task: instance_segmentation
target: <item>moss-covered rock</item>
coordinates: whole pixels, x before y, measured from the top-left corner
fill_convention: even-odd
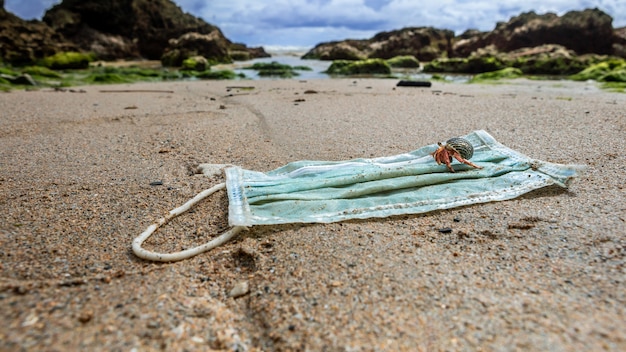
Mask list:
[[[247,61],[253,58],[250,53],[251,52],[246,51],[234,50],[229,51],[229,53],[232,60],[237,61]]]
[[[78,52],[61,52],[54,55],[42,59],[40,65],[48,68],[56,70],[69,69],[81,69],[88,68],[91,61],[93,61],[93,57],[89,54]]]
[[[0,74],[13,75],[18,75],[19,73],[13,69],[9,67],[4,66],[0,66]]]
[[[626,92],[626,82],[605,82],[601,87],[609,91],[617,92],[622,93]]]
[[[244,78],[246,76],[242,74],[238,75],[232,70],[218,70],[214,71],[209,70],[201,72],[196,74],[196,77],[200,79],[215,80],[225,80],[234,79],[238,77]]]
[[[512,79],[521,77],[524,73],[518,68],[509,67],[503,69],[490,72],[487,72],[476,75],[470,80],[470,83],[477,83],[481,82],[498,80],[503,79]]]
[[[179,49],[172,49],[172,50],[165,52],[160,59],[162,66],[167,67],[180,67],[185,58],[182,53]]]
[[[83,80],[87,83],[96,84],[110,84],[129,83],[133,81],[127,78],[122,75],[115,73],[93,73],[89,75]]]
[[[50,56],[58,52],[67,51],[78,51],[78,47],[68,41],[64,37],[44,23],[37,20],[24,20],[6,10],[0,5],[0,58],[5,62],[17,66],[32,65],[47,56]],[[28,7],[30,3],[22,1],[26,5],[21,5]]]
[[[165,71],[161,70],[145,68],[130,66],[132,67],[116,68],[112,68],[105,71],[112,73],[117,73],[122,75],[135,77],[140,79],[143,78],[149,79],[152,78],[160,78],[164,75]]]
[[[260,62],[244,68],[246,69],[250,69],[258,71],[259,76],[266,77],[275,77],[288,78],[299,75],[295,67],[277,62],[273,61],[268,63],[264,62]]]
[[[578,55],[574,52],[562,46],[552,44],[548,44],[537,47],[529,48],[524,48],[508,53],[499,53],[498,55],[504,59],[508,66],[520,68],[525,74],[548,75],[570,75],[574,73],[579,72],[590,65],[597,62],[600,56],[596,55]]]
[[[420,64],[419,60],[414,56],[410,55],[405,55],[403,56],[397,56],[387,60],[387,62],[391,67],[400,68],[419,68]]]
[[[268,63],[266,62],[258,62],[250,66],[245,67],[245,69],[262,70],[278,70],[291,69],[291,66],[284,64],[282,64],[276,61],[273,61]]]
[[[59,73],[46,67],[38,66],[29,66],[21,69],[21,72],[24,73],[30,74],[32,76],[37,77],[41,77],[59,79],[63,76]]]
[[[326,72],[327,74],[336,75],[348,75],[371,74],[391,74],[391,67],[384,59],[368,59],[366,60],[353,61],[341,60],[336,60],[330,65]]]
[[[208,60],[202,56],[193,56],[183,60],[181,69],[183,70],[187,70],[204,71],[210,68],[210,66]]]
[[[510,65],[502,58],[494,55],[484,55],[480,56],[474,56],[467,58],[443,58],[431,61],[430,63],[424,65],[423,72],[455,73],[470,73],[474,74],[494,71],[502,69]]]
[[[0,92],[7,92],[11,91],[12,88],[11,83],[1,77],[0,78]]]
[[[174,66],[181,66],[184,60],[196,56],[202,56],[211,62],[216,63],[231,63],[232,61],[228,51],[228,42],[219,31],[215,31],[208,34],[204,34],[193,32],[186,33],[175,39],[171,39],[164,55],[171,51],[177,50],[180,62],[176,61]]]
[[[490,72],[500,70],[505,68],[509,66],[506,60],[498,56],[484,56],[480,57],[470,57],[468,60],[468,73],[477,73]]]
[[[613,70],[605,75],[602,79],[605,82],[615,82],[626,83],[626,67],[621,67],[623,68]]]
[[[303,56],[302,59],[335,60],[351,60],[353,61],[366,59],[368,54],[364,52],[365,46],[364,42],[355,40],[347,40],[343,42],[332,42],[320,44]]]
[[[551,44],[532,48],[524,48],[507,53],[497,52],[493,46],[479,50],[468,58],[455,58],[434,60],[424,66],[424,72],[477,73],[490,72],[509,67],[519,68],[524,74],[545,75],[567,75],[578,72],[599,60],[599,55],[588,55],[578,56],[573,52],[561,46]]]
[[[468,59],[464,58],[440,58],[424,64],[423,71],[430,73],[461,73],[466,72]]]
[[[611,59],[592,65],[578,73],[570,76],[570,79],[579,81],[590,80],[595,80],[601,82],[626,82],[626,60],[622,59]]]
[[[93,68],[89,74],[84,79],[80,80],[85,83],[109,84],[114,83],[126,83],[144,81],[159,81],[164,80],[167,73],[167,71],[136,67],[100,67],[98,68]]]
[[[304,59],[337,60],[361,60],[377,58],[388,59],[398,56],[411,55],[422,61],[429,61],[442,56],[447,56],[451,49],[452,40],[454,36],[454,31],[437,29],[432,27],[409,27],[398,30],[378,33],[370,39],[356,40],[352,39],[323,43],[319,44],[303,56]]]
[[[27,86],[36,86],[39,84],[28,74],[26,73],[15,76],[13,76],[4,74],[0,74],[0,78],[2,78],[10,83],[14,85]]]

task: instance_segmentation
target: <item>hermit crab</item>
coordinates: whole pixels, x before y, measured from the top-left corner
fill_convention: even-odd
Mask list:
[[[470,142],[462,138],[457,137],[447,140],[445,145],[438,141],[438,148],[435,152],[431,153],[438,165],[439,164],[445,164],[450,171],[454,173],[455,171],[450,164],[454,158],[461,162],[479,169],[483,168],[467,160],[473,156],[474,149]]]

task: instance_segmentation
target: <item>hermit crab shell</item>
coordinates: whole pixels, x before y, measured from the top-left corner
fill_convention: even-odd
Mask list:
[[[470,142],[465,139],[459,137],[455,137],[450,139],[446,141],[446,145],[451,147],[455,149],[464,159],[469,160],[473,155],[474,149]]]

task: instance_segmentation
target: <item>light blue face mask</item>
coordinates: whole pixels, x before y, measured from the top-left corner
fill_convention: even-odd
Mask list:
[[[453,164],[455,172],[451,173],[445,165],[438,165],[432,154],[439,146],[432,144],[409,153],[371,159],[355,159],[347,161],[297,161],[266,173],[247,170],[235,166],[204,164],[199,166],[208,177],[225,170],[226,182],[204,191],[151,226],[133,241],[133,251],[141,258],[158,261],[175,261],[193,256],[223,244],[243,229],[251,226],[293,223],[327,223],[353,219],[378,218],[406,214],[414,214],[486,202],[507,200],[545,186],[556,185],[566,188],[585,166],[556,164],[532,159],[501,144],[485,131],[480,130],[463,137],[474,147],[472,162],[482,169],[463,164]],[[203,198],[223,188],[227,189],[229,204],[229,225],[234,227],[205,245],[172,254],[155,253],[141,248],[142,244],[156,229],[187,210]]]

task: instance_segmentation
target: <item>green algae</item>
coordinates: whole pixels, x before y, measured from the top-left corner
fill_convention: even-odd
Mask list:
[[[517,68],[510,67],[498,70],[479,74],[475,75],[468,83],[481,83],[495,81],[505,79],[511,79],[518,78],[523,76],[523,72]]]
[[[570,76],[569,78],[576,81],[594,80],[600,82],[617,82],[626,83],[626,60],[613,58],[590,66],[578,73]]]
[[[329,67],[326,72],[328,75],[350,75],[373,74],[380,74],[387,75],[391,74],[391,68],[387,61],[382,59],[367,59],[365,60],[352,61],[348,60],[335,60]]]
[[[243,78],[246,76],[242,74],[238,74],[231,70],[217,70],[215,71],[207,70],[202,72],[198,72],[195,76],[199,79],[212,80],[229,80],[239,78]]]
[[[402,56],[397,56],[387,60],[387,62],[391,67],[396,68],[418,68],[420,67],[420,63],[418,59],[411,55],[404,55]]]
[[[93,61],[93,55],[77,52],[61,52],[54,55],[45,58],[40,61],[40,65],[54,70],[75,69],[84,69],[89,67],[89,63]]]
[[[259,77],[271,77],[290,78],[299,75],[298,71],[311,71],[312,69],[307,66],[292,66],[274,61],[268,63],[266,62],[259,62],[247,67],[244,67],[244,69],[257,70]]]

